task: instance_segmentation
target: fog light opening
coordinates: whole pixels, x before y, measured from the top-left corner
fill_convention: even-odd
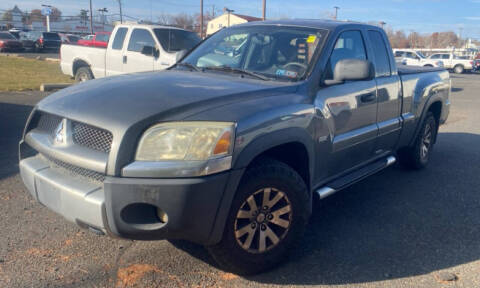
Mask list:
[[[159,208],[157,208],[157,215],[161,223],[162,222],[164,224],[168,222],[168,216],[164,211]]]

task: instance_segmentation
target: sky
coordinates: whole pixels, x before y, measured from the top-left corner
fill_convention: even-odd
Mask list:
[[[422,33],[429,33],[437,31],[453,31],[458,34],[462,33],[462,37],[471,37],[480,41],[480,0],[350,0],[267,0],[267,18],[327,18],[334,14],[334,6],[339,6],[338,19],[366,22],[373,21],[385,21],[387,25],[396,30],[404,30],[407,34],[412,30]],[[163,13],[199,13],[200,0],[122,0],[124,14],[136,18],[155,21]],[[23,10],[30,10],[38,8],[42,4],[52,5],[60,9],[64,15],[78,15],[80,9],[89,9],[89,0],[0,0],[0,9],[9,9],[16,5]],[[204,0],[204,9],[210,11],[214,8],[217,14],[221,14],[224,7],[235,10],[235,13],[261,17],[262,11],[262,0]],[[110,14],[118,14],[118,0],[93,0],[93,11],[104,7],[108,8]]]

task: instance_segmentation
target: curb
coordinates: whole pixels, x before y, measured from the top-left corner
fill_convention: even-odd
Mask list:
[[[40,87],[40,91],[44,92],[56,90],[62,89],[68,87],[72,85],[73,84],[67,83],[42,83]]]

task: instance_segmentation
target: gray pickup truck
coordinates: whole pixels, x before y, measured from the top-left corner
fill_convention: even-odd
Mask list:
[[[205,40],[174,66],[165,71],[123,75],[81,83],[53,94],[38,103],[29,117],[20,145],[20,171],[26,187],[39,202],[68,219],[99,234],[139,240],[184,239],[205,245],[222,268],[240,274],[258,273],[279,263],[301,237],[313,209],[315,199],[322,199],[393,164],[397,160],[406,167],[417,169],[427,166],[439,127],[449,115],[450,80],[448,71],[435,68],[397,68],[386,34],[377,27],[358,23],[312,20],[289,20],[251,23],[224,29]]]

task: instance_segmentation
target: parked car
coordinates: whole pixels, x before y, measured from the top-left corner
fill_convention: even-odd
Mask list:
[[[473,69],[473,60],[468,59],[463,59],[459,57],[452,53],[437,53],[430,56],[429,55],[429,59],[436,60],[440,60],[444,63],[444,67],[447,69],[453,70],[455,73],[459,74],[470,71]]]
[[[409,49],[393,49],[396,62],[401,64],[414,66],[435,67],[444,67],[444,63],[440,60],[435,60],[426,58],[421,52]]]
[[[80,38],[77,42],[78,45],[94,47],[99,47],[106,48],[108,44],[109,38],[111,34],[110,32],[97,32],[93,35],[89,35],[85,38]]]
[[[92,47],[85,47],[70,45],[62,45],[61,54],[61,68],[64,74],[70,75],[78,81],[82,81],[125,73],[160,70],[167,68],[176,63],[177,57],[181,56],[201,41],[195,33],[178,28],[152,25],[126,24],[121,25],[117,25],[113,31],[112,38],[106,49],[100,49]]]
[[[60,47],[62,43],[60,35],[57,33],[51,32],[31,31],[26,33],[22,33],[20,39],[27,50],[35,52],[54,51],[59,51]]]
[[[480,70],[480,59],[477,59],[473,60],[473,67],[472,71],[475,72],[479,72]]]
[[[405,67],[397,69],[386,33],[379,27],[357,23],[313,20],[285,20],[246,23],[223,29],[202,42],[172,68],[159,72],[124,75],[82,83],[52,94],[38,103],[30,116],[20,143],[20,170],[23,181],[33,197],[46,206],[82,227],[98,233],[139,240],[184,239],[206,245],[213,257],[224,269],[241,274],[256,273],[272,267],[282,260],[302,235],[312,211],[314,198],[322,199],[390,166],[398,159],[404,166],[416,169],[425,168],[431,158],[439,126],[445,122],[449,114],[450,79],[448,71],[439,68]],[[121,63],[125,35],[134,34],[128,47],[137,51],[154,44],[154,34],[155,27],[119,25],[113,43]],[[219,49],[237,53],[217,53],[218,47],[238,46],[238,39],[247,39],[242,49]]]
[[[77,44],[77,42],[82,38],[76,35],[71,34],[67,34],[59,33],[60,36],[62,41],[62,44]]]
[[[23,51],[23,46],[21,42],[10,33],[8,32],[0,32],[0,52],[16,52]]]

